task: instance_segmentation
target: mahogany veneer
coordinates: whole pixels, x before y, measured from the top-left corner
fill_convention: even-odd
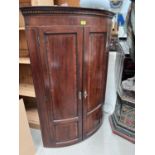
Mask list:
[[[94,133],[100,126],[102,122],[102,106],[104,102],[105,88],[106,88],[108,45],[110,36],[113,13],[104,10],[80,8],[68,7],[23,7],[21,10],[25,18],[26,32],[33,77],[37,101],[42,135],[43,143],[45,147],[57,147],[70,145],[82,141]]]

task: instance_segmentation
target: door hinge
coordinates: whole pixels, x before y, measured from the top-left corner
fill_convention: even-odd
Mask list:
[[[40,39],[38,35],[37,38],[37,43],[40,44]]]

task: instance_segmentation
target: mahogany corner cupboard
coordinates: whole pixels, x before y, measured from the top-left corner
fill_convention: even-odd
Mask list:
[[[21,10],[24,16],[26,28],[26,33],[28,46],[30,57],[33,78],[36,95],[39,116],[43,143],[45,147],[57,147],[70,145],[82,141],[96,132],[102,123],[102,106],[104,102],[105,90],[106,86],[108,53],[108,45],[110,37],[113,13],[105,10],[81,8],[67,7],[45,7],[22,7]]]

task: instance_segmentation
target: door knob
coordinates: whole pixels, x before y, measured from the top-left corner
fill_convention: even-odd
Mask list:
[[[79,100],[82,100],[82,92],[80,91],[79,90],[78,95]]]
[[[86,89],[83,94],[84,95],[84,99],[86,99],[88,95]]]

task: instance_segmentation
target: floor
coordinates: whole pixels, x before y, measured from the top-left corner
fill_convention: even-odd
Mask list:
[[[40,130],[32,129],[31,130],[32,137],[35,145],[36,147],[36,155],[134,155],[135,149],[135,145],[120,137],[112,133],[108,118],[110,116],[107,114],[105,114],[103,122],[103,124],[99,130],[92,136],[86,140],[82,142],[71,146],[60,148],[44,148],[42,143]]]

